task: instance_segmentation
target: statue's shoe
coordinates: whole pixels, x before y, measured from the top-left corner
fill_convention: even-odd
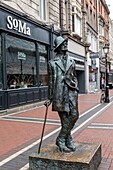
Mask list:
[[[76,150],[76,146],[72,143],[74,142],[68,142],[70,143],[66,143],[66,147],[70,149],[71,151],[75,151]]]
[[[56,141],[56,145],[58,146],[60,151],[63,152],[67,152],[68,153],[72,151],[72,150],[65,146],[64,143],[63,143]]]

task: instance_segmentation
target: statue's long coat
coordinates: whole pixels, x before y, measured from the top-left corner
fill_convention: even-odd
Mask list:
[[[61,56],[57,56],[57,57],[49,61],[48,65],[49,83],[49,99],[53,100],[52,101],[52,109],[53,111],[57,111],[76,112],[76,113],[78,117],[78,93],[76,89],[72,89],[66,84],[64,80],[67,75],[71,73],[69,71],[70,69],[73,75],[77,82],[75,66],[75,63],[73,59],[71,59],[68,55],[67,60],[66,67],[64,67],[63,63],[60,57]]]

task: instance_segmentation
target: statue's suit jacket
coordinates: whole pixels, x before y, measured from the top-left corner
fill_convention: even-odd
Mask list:
[[[77,86],[77,82],[75,66],[75,61],[68,56],[66,59],[66,65],[64,65],[62,59],[61,61],[62,56],[61,58],[58,54],[56,57],[48,62],[48,66],[49,84],[49,99],[52,100],[52,110],[55,111],[76,112],[76,113],[78,117],[78,94],[77,89],[73,89],[68,86],[65,82],[65,78],[66,76],[70,76],[70,71],[71,69],[71,74],[73,75],[76,82],[76,86]]]

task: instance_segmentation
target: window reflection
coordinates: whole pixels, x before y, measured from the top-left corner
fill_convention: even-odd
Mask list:
[[[24,88],[31,87],[35,86],[37,82],[36,75],[36,61],[35,44],[32,42],[31,42],[14,37],[8,35],[6,38],[6,61],[7,79],[7,84],[8,88],[12,89],[17,88]]]
[[[47,47],[43,45],[39,44],[38,43],[39,51],[39,86],[45,86],[48,84],[48,80],[47,65]]]

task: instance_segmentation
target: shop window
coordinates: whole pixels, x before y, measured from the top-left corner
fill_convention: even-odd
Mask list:
[[[26,88],[36,86],[37,82],[36,75],[36,63],[35,44],[32,42],[31,42],[18,38],[7,35],[6,38],[6,62],[7,80],[7,87],[11,89],[16,88]]]
[[[89,81],[91,82],[95,82],[96,80],[95,72],[94,74],[93,72],[89,74]]]
[[[0,36],[0,89],[1,91],[3,87],[2,74],[3,76],[2,69],[2,60],[1,47],[1,34]]]
[[[47,65],[47,47],[43,45],[39,44],[38,43],[39,57],[39,86],[47,86],[48,82],[48,78]]]

